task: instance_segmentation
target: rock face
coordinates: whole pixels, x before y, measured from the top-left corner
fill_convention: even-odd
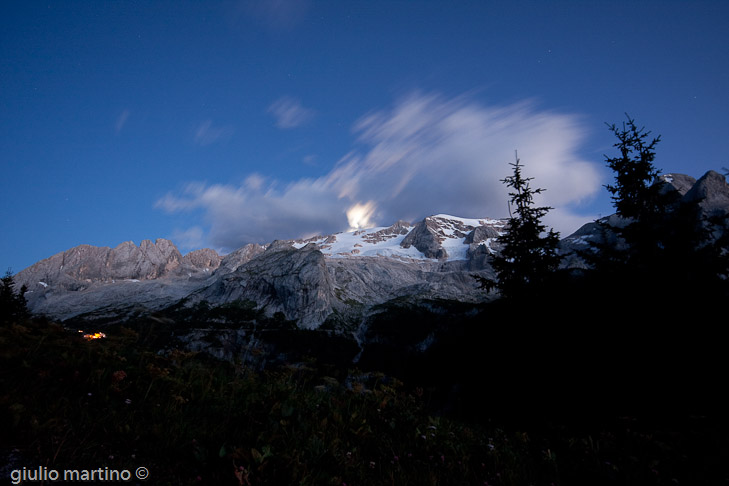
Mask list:
[[[202,301],[219,304],[239,300],[248,300],[254,302],[269,314],[282,312],[287,319],[297,321],[300,327],[312,328],[323,322],[332,310],[333,283],[328,272],[324,256],[313,242],[297,250],[288,242],[273,242],[265,251],[228,273],[219,274],[212,284],[190,296],[190,303]]]
[[[665,191],[672,190],[678,192],[682,197],[696,184],[696,179],[690,176],[683,174],[664,174],[659,176],[659,180],[665,183]]]
[[[131,240],[121,244],[107,253],[105,261],[101,259],[93,262],[94,269],[89,268],[85,275],[80,275],[76,278],[84,278],[94,280],[104,280],[121,278],[140,279],[152,279],[165,276],[181,266],[182,256],[173,243],[169,240],[157,239],[154,244],[149,240],[143,240],[138,248]]]
[[[29,291],[26,295],[29,307],[34,312],[47,313],[55,317],[67,317],[79,312],[86,312],[113,304],[114,298],[124,303],[133,302],[153,302],[159,299],[166,302],[172,299],[181,297],[179,289],[187,286],[181,283],[189,279],[207,278],[220,264],[221,258],[213,249],[198,250],[183,257],[171,240],[158,239],[154,242],[145,239],[138,247],[131,241],[121,243],[115,248],[81,245],[52,256],[33,265],[18,273],[15,278],[18,285],[26,285]],[[131,294],[138,294],[141,287],[149,287],[146,298]],[[154,285],[129,286],[128,284],[142,284],[155,281]]]
[[[444,259],[448,257],[447,251],[441,245],[443,238],[438,233],[438,229],[437,224],[431,219],[427,218],[423,221],[418,223],[415,227],[406,237],[400,245],[404,248],[409,248],[412,246],[422,253],[425,257],[429,258]]]
[[[724,176],[714,171],[709,171],[694,184],[684,195],[684,200],[697,202],[706,216],[710,217],[726,215],[729,211],[729,187]]]
[[[215,269],[219,267],[223,259],[215,250],[205,248],[205,249],[194,250],[184,256],[182,260],[183,263],[195,268],[210,269]]]
[[[223,257],[208,249],[194,251],[184,256],[168,240],[144,241],[138,246],[126,241],[113,249],[82,245],[50,257],[20,272],[16,277],[17,286],[25,284],[29,290],[26,295],[31,311],[62,319],[84,314],[110,315],[141,310],[158,310],[174,304],[191,306],[204,301],[214,305],[240,300],[253,302],[257,309],[270,316],[279,313],[302,328],[315,329],[325,322],[356,322],[387,302],[417,302],[442,299],[476,303],[489,298],[478,286],[474,274],[494,278],[489,259],[501,249],[497,237],[506,230],[507,220],[461,218],[439,214],[413,224],[401,221],[390,226],[314,237],[305,240],[275,241],[267,245],[249,244]],[[667,190],[675,190],[686,201],[698,201],[705,215],[729,214],[729,187],[721,174],[710,172],[698,180],[677,173],[663,176]],[[561,241],[564,266],[578,267],[582,264],[576,253],[600,236],[599,225],[592,221]],[[615,214],[605,219],[616,225],[622,223]]]
[[[269,316],[279,313],[304,328],[315,328],[332,316],[347,318],[361,314],[371,307],[398,298],[424,299],[429,298],[457,299],[474,302],[484,299],[483,292],[477,289],[472,273],[490,274],[488,258],[497,246],[494,240],[504,225],[504,221],[467,219],[437,214],[414,225],[400,220],[391,226],[291,241],[275,241],[268,245],[249,244],[223,257],[210,249],[197,250],[182,256],[174,245],[166,240],[144,241],[139,247],[128,241],[112,248],[83,245],[55,255],[24,270],[16,276],[16,282],[29,287],[28,300],[31,311],[62,319],[84,314],[102,315],[125,309],[160,309],[184,298],[187,306],[204,300],[213,305],[239,300],[252,301]]]
[[[678,203],[697,203],[700,212],[699,216],[706,218],[720,218],[729,214],[729,187],[724,176],[714,171],[709,171],[698,180],[683,174],[665,174],[660,176],[660,181],[664,183],[662,191],[676,191],[679,197]],[[567,256],[563,261],[561,265],[579,267],[583,265],[581,261],[575,254],[575,250],[585,250],[591,242],[600,242],[603,237],[598,222],[591,222],[584,225],[574,233],[560,241],[561,252]],[[618,227],[625,225],[626,221],[614,214],[601,219],[611,226]]]
[[[361,317],[372,307],[396,299],[450,299],[476,303],[484,299],[484,293],[477,287],[473,272],[492,276],[487,260],[492,251],[492,244],[505,222],[497,220],[472,220],[443,215],[429,217],[414,225],[400,221],[391,226],[291,241],[275,241],[268,246],[248,245],[225,257],[217,270],[204,287],[191,294],[185,301],[188,306],[204,301],[214,305],[238,300],[252,301],[269,316],[279,313],[303,328],[315,328],[332,317],[346,320]]]
[[[325,319],[331,310],[331,299],[333,295],[334,286],[329,274],[324,257],[314,244],[309,244],[297,250],[286,245],[278,246],[272,245],[266,252],[243,267],[242,273],[246,279],[246,289],[250,288],[255,289],[251,300],[279,309],[290,319],[297,320],[303,328],[315,327]]]
[[[464,244],[477,245],[497,237],[504,228],[506,223],[502,220],[476,220],[460,218],[455,218],[445,215],[437,215],[428,217],[416,224],[413,230],[408,233],[401,243],[402,248],[414,247],[426,257],[441,260],[449,258],[448,246],[447,242],[454,240]]]
[[[236,270],[236,269],[264,251],[266,247],[256,244],[248,244],[225,256],[221,261],[219,267],[221,272],[229,273]]]
[[[122,243],[114,248],[80,245],[41,261],[19,273],[16,279],[30,286],[40,281],[50,285],[73,288],[84,283],[130,279],[146,280],[159,278],[178,273],[214,269],[219,266],[220,258],[213,250],[199,250],[183,257],[171,240],[157,239],[154,243],[149,240],[143,240],[139,247],[130,241]]]

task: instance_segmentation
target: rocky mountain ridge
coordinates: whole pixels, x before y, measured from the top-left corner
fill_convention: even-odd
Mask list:
[[[46,287],[52,285],[58,288],[70,290],[82,290],[86,284],[97,282],[114,282],[118,280],[145,280],[185,275],[191,276],[192,273],[209,272],[219,267],[222,258],[214,250],[206,249],[195,250],[183,256],[171,241],[159,238],[154,242],[144,239],[139,246],[130,241],[124,242],[114,248],[80,245],[45,259],[20,272],[17,277],[18,281],[24,283],[29,287],[39,285]]]
[[[699,179],[683,174],[668,173],[659,176],[659,181],[663,183],[663,192],[675,191],[678,195],[676,204],[687,203],[696,203],[700,212],[699,216],[705,218],[722,218],[729,214],[729,188],[725,176],[715,171],[708,171]],[[600,241],[600,232],[598,228],[598,222],[589,222],[570,235],[561,240],[562,251],[567,257],[563,263],[565,265],[581,266],[574,256],[575,250],[584,250],[591,242]],[[598,220],[606,223],[618,227],[626,223],[619,216],[613,214]]]
[[[299,240],[278,240],[266,245],[249,244],[223,256],[210,249],[196,250],[183,256],[170,240],[144,241],[138,246],[129,241],[112,248],[81,245],[36,263],[16,275],[16,284],[28,287],[27,298],[31,311],[62,320],[81,315],[95,316],[158,310],[180,302],[190,306],[203,302],[219,305],[235,301],[250,301],[268,315],[280,314],[304,328],[315,329],[329,319],[356,320],[374,307],[394,299],[447,299],[465,302],[479,302],[488,298],[476,284],[473,273],[492,278],[489,256],[500,251],[497,238],[506,228],[507,220],[462,218],[438,213],[413,224],[401,220],[390,226],[339,233]],[[706,215],[729,214],[729,187],[721,174],[711,171],[698,180],[679,174],[662,175],[667,190],[676,190],[685,201],[697,201]],[[579,266],[579,261],[569,255],[576,249],[583,249],[598,236],[596,223],[587,223],[575,233],[563,239],[561,244],[567,266]],[[619,224],[614,214],[611,220]]]
[[[215,305],[237,300],[254,301],[269,314],[278,312],[308,328],[316,327],[332,314],[338,312],[346,314],[349,307],[374,305],[395,297],[426,296],[472,300],[482,297],[465,271],[489,272],[485,257],[497,250],[495,239],[505,226],[504,220],[460,218],[446,215],[434,215],[414,224],[401,221],[389,226],[316,237],[305,240],[277,240],[267,245],[249,244],[223,257],[210,249],[195,250],[183,256],[170,240],[145,240],[138,246],[131,242],[124,242],[114,248],[80,245],[36,263],[15,275],[18,285],[26,285],[29,306],[32,311],[60,319],[91,313],[111,313],[115,309],[159,309],[183,298],[192,303],[204,300]]]

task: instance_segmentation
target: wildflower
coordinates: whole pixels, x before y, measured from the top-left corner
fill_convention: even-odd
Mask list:
[[[375,461],[370,461],[369,463],[369,467],[373,469],[374,469],[376,464]]]
[[[131,400],[127,398],[124,403],[127,405],[129,405],[133,402]]]
[[[117,370],[119,371],[115,371],[112,375],[112,382],[116,384],[120,382],[126,378],[127,376],[126,372],[122,370]]]
[[[248,479],[249,473],[243,466],[239,466],[237,470],[234,471],[234,473],[239,482],[240,485],[246,484],[250,485],[250,483]]]

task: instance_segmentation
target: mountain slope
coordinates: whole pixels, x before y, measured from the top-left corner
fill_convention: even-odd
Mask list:
[[[240,265],[228,266],[224,261],[205,286],[194,292],[186,300],[186,305],[191,306],[201,302],[218,305],[237,300],[253,302],[269,316],[280,313],[288,320],[296,321],[299,327],[313,329],[332,318],[353,322],[367,314],[368,309],[394,299],[448,299],[479,303],[486,297],[473,277],[473,273],[492,276],[485,257],[497,249],[494,239],[504,227],[505,221],[487,219],[475,220],[443,215],[429,216],[415,225],[400,221],[390,226],[347,232],[292,241],[276,241],[264,248],[245,247],[238,252],[255,253],[251,259]]]
[[[186,297],[189,304],[204,300],[216,305],[240,299],[253,301],[269,315],[280,312],[303,327],[315,328],[334,313],[347,314],[353,305],[358,307],[375,305],[397,297],[432,298],[461,298],[471,302],[483,298],[469,272],[490,272],[485,258],[497,249],[494,239],[504,227],[505,221],[486,219],[469,219],[437,214],[415,224],[400,221],[391,226],[347,232],[301,240],[276,241],[268,245],[247,245],[223,257],[208,248],[182,256],[171,241],[159,239],[154,243],[145,239],[138,247],[129,241],[112,248],[82,245],[52,256],[20,272],[16,277],[17,285],[27,285],[29,306],[32,311],[63,319],[83,314],[106,315],[115,311],[158,310]]]
[[[23,270],[16,275],[18,286],[26,284],[28,304],[32,312],[62,319],[81,313],[112,307],[132,307],[139,306],[155,308],[169,304],[185,296],[199,285],[198,281],[207,277],[219,266],[222,259],[214,250],[204,249],[191,252],[183,257],[171,240],[157,239],[154,243],[145,239],[138,247],[131,241],[121,243],[115,248],[81,245],[47,258]]]
[[[316,328],[329,319],[356,321],[376,306],[394,299],[416,301],[439,299],[479,302],[491,298],[475,285],[474,273],[492,279],[489,256],[499,251],[498,237],[506,228],[507,220],[462,218],[438,213],[413,224],[401,221],[389,226],[340,233],[299,240],[275,241],[267,245],[249,244],[223,257],[209,249],[197,250],[183,256],[169,240],[144,241],[138,246],[126,241],[115,248],[81,245],[36,263],[16,275],[16,284],[28,286],[27,298],[31,311],[62,320],[79,315],[98,316],[159,310],[179,302],[191,306],[204,301],[216,305],[238,300],[252,302],[269,317],[279,313],[304,328]],[[679,174],[663,175],[667,190],[675,190],[686,201],[698,201],[704,216],[729,215],[729,187],[721,174],[711,171],[698,180]],[[600,238],[599,226],[593,221],[562,240],[563,266],[578,267],[583,264],[573,251],[587,249],[589,242]],[[621,223],[614,214],[608,218],[616,224]]]

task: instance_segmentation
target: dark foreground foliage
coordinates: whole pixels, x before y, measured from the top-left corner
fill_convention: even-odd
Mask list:
[[[468,403],[451,415],[443,413],[434,383],[415,376],[416,383],[403,383],[389,375],[304,360],[260,372],[180,350],[160,353],[148,329],[118,328],[106,338],[86,342],[78,332],[41,320],[25,320],[0,328],[0,438],[4,483],[13,469],[45,466],[50,469],[85,468],[135,469],[144,465],[151,473],[145,484],[279,485],[287,484],[345,485],[476,485],[727,484],[728,435],[724,416],[673,407],[670,394],[661,394],[655,409],[601,407],[600,397],[559,386],[568,383],[595,391],[602,388],[605,400],[620,389],[605,376],[574,375],[574,382],[560,375],[568,369],[589,369],[590,360],[605,359],[579,352],[568,359],[585,360],[568,366],[528,338],[521,347],[507,340],[516,336],[492,336],[472,361],[456,358],[456,347],[473,338],[486,338],[483,318],[474,318],[455,331],[460,338],[430,349],[429,359],[442,359],[444,376],[467,364],[451,381],[464,383],[460,400]],[[537,339],[560,334],[554,327],[537,334]],[[477,344],[460,349],[461,356],[476,351]],[[556,340],[541,340],[544,346],[556,345]],[[557,403],[570,413],[558,413]],[[555,348],[566,353],[568,345]]]
[[[13,274],[9,268],[0,282],[0,325],[7,324],[14,321],[23,319],[29,315],[25,295],[28,289],[24,284],[19,290],[15,289],[15,284]]]

